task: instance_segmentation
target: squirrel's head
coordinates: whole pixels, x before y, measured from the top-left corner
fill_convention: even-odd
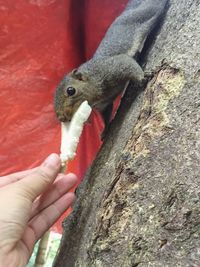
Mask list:
[[[93,96],[97,95],[95,93],[96,89],[93,84],[91,80],[83,73],[76,69],[67,75],[66,75],[57,88],[55,95],[55,99],[54,103],[56,115],[61,122],[70,121],[73,115],[83,101],[87,100],[90,106],[93,107],[93,103],[95,100],[94,101]]]

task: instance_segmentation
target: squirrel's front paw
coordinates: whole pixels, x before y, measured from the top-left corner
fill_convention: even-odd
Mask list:
[[[144,74],[144,79],[147,80],[151,80],[155,73],[154,71],[145,71]]]

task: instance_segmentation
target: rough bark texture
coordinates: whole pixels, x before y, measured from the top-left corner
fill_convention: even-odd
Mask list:
[[[59,267],[71,267],[75,266],[88,267],[132,267],[136,266],[145,267],[149,266],[162,267],[200,267],[200,174],[200,92],[199,88],[200,76],[199,46],[200,34],[199,20],[200,0],[172,0],[163,24],[155,36],[148,55],[143,55],[143,59],[146,64],[145,71],[154,71],[153,77],[149,81],[144,92],[138,93],[133,87],[128,89],[116,118],[112,125],[106,141],[79,190],[74,212],[64,223],[65,230],[60,248],[54,266]]]

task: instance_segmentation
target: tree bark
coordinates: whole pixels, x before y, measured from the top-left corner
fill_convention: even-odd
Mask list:
[[[200,193],[200,111],[200,92],[199,88],[200,76],[200,40],[200,27],[199,23],[200,5],[200,0],[172,0],[166,16],[156,33],[148,41],[142,56],[142,63],[146,62],[145,71],[154,73],[142,93],[133,86],[129,86],[104,144],[96,159],[80,187],[78,193],[78,197],[72,215],[64,221],[64,233],[59,251],[54,264],[55,267],[71,267],[75,266],[84,267],[132,267],[136,266],[145,267],[195,267],[200,266],[200,207],[199,203]]]

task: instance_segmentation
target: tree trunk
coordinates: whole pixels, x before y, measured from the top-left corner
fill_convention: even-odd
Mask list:
[[[199,203],[200,193],[200,126],[200,92],[199,88],[200,76],[200,27],[199,23],[200,5],[200,0],[172,0],[166,16],[162,24],[152,38],[148,40],[141,60],[146,63],[145,71],[154,73],[146,86],[144,92],[138,92],[133,86],[129,86],[116,117],[111,126],[109,133],[101,150],[79,189],[76,203],[73,214],[64,222],[64,233],[59,251],[54,264],[55,267],[116,267],[152,266],[159,267],[200,267],[200,207]]]

